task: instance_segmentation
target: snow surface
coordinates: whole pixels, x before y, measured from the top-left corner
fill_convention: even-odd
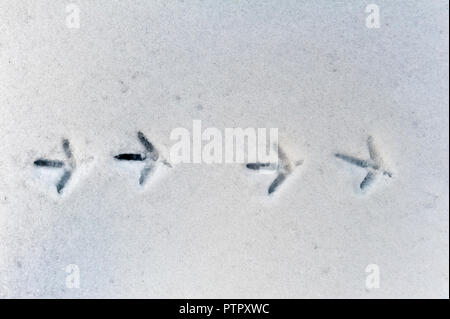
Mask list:
[[[0,1],[0,297],[23,297],[266,298],[367,298],[430,297],[449,298],[449,216],[448,1],[375,1],[380,8],[381,28],[366,28],[366,1],[105,1],[72,1],[80,7],[80,29],[66,27],[66,1]],[[142,150],[135,134],[140,130],[163,152],[171,146],[170,133],[175,127],[191,128],[193,119],[202,120],[203,127],[279,128],[280,145],[292,161],[303,161],[272,196],[266,196],[273,175],[253,173],[240,164],[177,164],[173,168],[161,166],[144,187],[137,184],[140,166],[113,160],[119,152]],[[381,176],[366,193],[357,190],[367,171],[335,157],[335,153],[344,153],[368,160],[367,138],[372,135],[386,166],[393,172],[392,178]],[[54,170],[35,167],[32,162],[39,158],[65,160],[61,139],[68,138],[77,166],[62,195],[53,187],[60,176]],[[366,266],[376,263],[381,273],[379,289],[366,288]],[[80,288],[68,288],[66,266],[76,264],[80,271]]]

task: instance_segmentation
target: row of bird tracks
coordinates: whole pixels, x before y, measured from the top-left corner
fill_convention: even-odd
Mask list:
[[[166,159],[162,158],[160,153],[145,135],[140,130],[137,134],[137,138],[142,146],[142,152],[136,153],[121,153],[114,156],[115,161],[123,161],[140,162],[144,164],[139,177],[138,182],[140,186],[145,185],[156,169],[158,165],[172,166]],[[369,153],[369,159],[361,159],[345,153],[335,153],[335,157],[348,163],[367,170],[367,174],[358,187],[365,192],[374,182],[381,175],[392,178],[394,173],[387,169],[375,145],[373,137],[369,136],[367,140],[367,144]],[[246,168],[255,171],[269,171],[276,174],[275,178],[268,187],[267,192],[267,196],[272,196],[276,191],[280,189],[286,180],[297,168],[303,164],[303,160],[291,161],[282,148],[278,146],[278,159],[277,163],[264,162],[266,163],[256,162],[246,164]],[[65,156],[64,160],[41,158],[36,159],[33,164],[39,168],[44,168],[57,169],[61,170],[61,175],[55,186],[58,194],[62,194],[66,186],[77,168],[76,161],[73,155],[70,144],[69,139],[62,139],[62,149]]]

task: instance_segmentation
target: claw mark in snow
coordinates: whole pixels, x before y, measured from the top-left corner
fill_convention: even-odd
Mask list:
[[[369,160],[362,160],[358,158],[340,153],[336,153],[335,156],[351,164],[355,165],[359,167],[368,169],[368,173],[360,184],[360,189],[364,191],[368,187],[376,180],[377,176],[381,174],[390,177],[394,176],[391,172],[384,168],[384,164],[382,159],[374,143],[373,137],[369,136],[367,142],[370,158]]]
[[[72,173],[76,166],[75,161],[73,158],[71,149],[70,148],[70,144],[67,139],[63,139],[62,143],[62,147],[67,158],[66,161],[53,160],[43,159],[42,158],[35,160],[33,164],[38,167],[59,168],[63,168],[63,174],[56,186],[57,191],[60,195],[72,175]]]
[[[34,165],[37,166],[46,167],[57,168],[61,168],[64,166],[64,162],[60,161],[52,160],[39,159],[35,161],[34,160]]]
[[[277,177],[275,179],[271,184],[268,189],[268,195],[270,195],[276,191],[281,184],[285,181],[287,177],[291,174],[295,167],[301,165],[304,161],[299,161],[295,163],[295,165],[292,164],[280,147],[278,147],[278,155],[279,159],[278,164],[272,163],[249,163],[245,166],[249,169],[258,171],[261,170],[265,170],[274,171],[278,173]]]
[[[145,149],[143,153],[134,154],[132,153],[128,153],[120,154],[113,157],[118,160],[135,161],[140,161],[145,163],[145,167],[141,170],[141,174],[139,180],[139,184],[142,185],[144,184],[153,171],[160,157],[158,152],[151,142],[147,139],[143,133],[139,131],[137,135],[138,139]],[[170,165],[166,160],[161,160],[162,163],[170,167]]]

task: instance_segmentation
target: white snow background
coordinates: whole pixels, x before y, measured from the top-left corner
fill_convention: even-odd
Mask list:
[[[375,1],[380,8],[380,29],[366,28],[366,1],[142,1],[71,1],[80,8],[80,29],[70,29],[66,24],[68,1],[24,1],[0,0],[0,296],[15,298],[139,297],[150,298],[351,298],[449,297],[449,280],[448,1]],[[141,187],[137,183],[139,171],[130,164],[119,165],[112,156],[124,151],[140,151],[136,131],[142,131],[160,150],[171,147],[170,132],[177,127],[192,128],[192,119],[200,119],[205,127],[279,128],[280,144],[291,159],[304,161],[272,197],[265,194],[274,176],[254,174],[239,164],[178,164]],[[367,171],[334,157],[337,152],[368,159],[367,138],[372,135],[393,177],[378,179],[367,194],[356,191]],[[57,195],[51,170],[34,168],[33,161],[40,157],[64,160],[61,139],[68,138],[78,166],[62,195]],[[380,288],[366,288],[366,266],[375,263],[380,269]],[[75,263],[80,269],[80,288],[66,287],[66,266]]]

